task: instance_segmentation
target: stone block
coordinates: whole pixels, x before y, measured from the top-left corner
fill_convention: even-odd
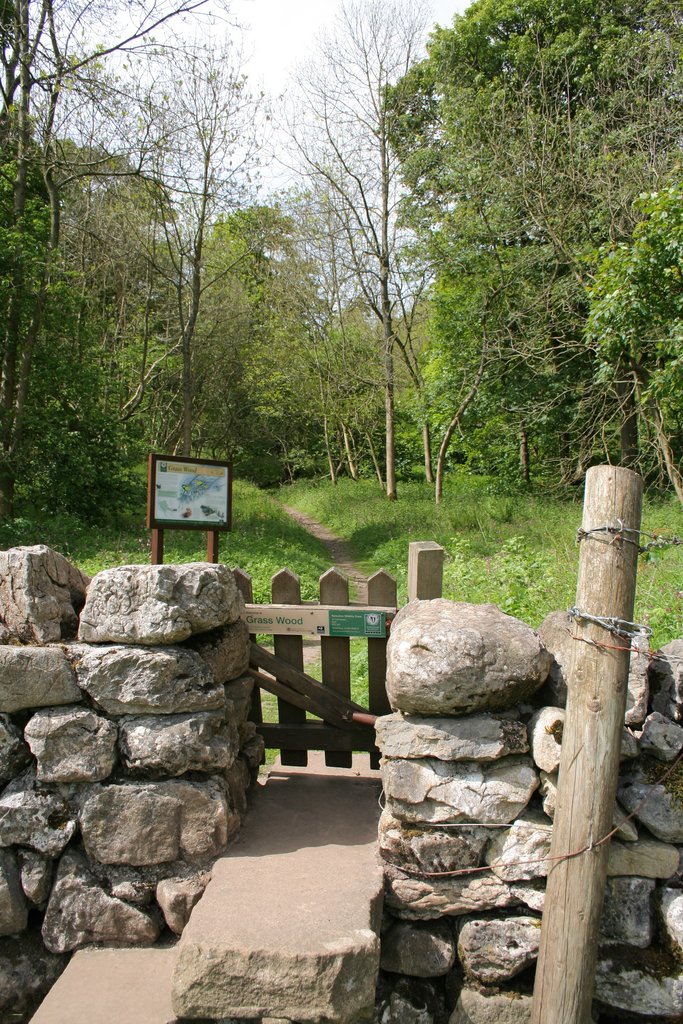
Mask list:
[[[426,978],[443,976],[450,971],[456,961],[456,945],[451,925],[444,920],[420,923],[397,920],[392,922],[382,935],[380,967],[384,970],[399,974]]]
[[[75,817],[67,801],[59,792],[46,790],[37,785],[33,772],[29,772],[9,783],[0,797],[0,847],[15,845],[26,846],[49,857],[58,856],[76,832],[77,824]]]
[[[522,883],[515,886],[506,884],[492,874],[482,873],[462,876],[422,877],[418,873],[409,874],[390,864],[385,864],[385,903],[395,916],[411,920],[432,919],[445,915],[456,916],[517,906],[524,902],[520,894],[529,883]]]
[[[196,652],[175,646],[153,648],[141,646],[72,644],[67,650],[74,667],[78,684],[109,716],[181,713],[199,711],[224,710],[224,689],[216,684],[207,665]]]
[[[203,862],[218,855],[238,830],[240,820],[230,810],[222,787],[213,780],[203,783],[178,780],[143,784],[123,783],[93,788],[91,795],[84,801],[80,816],[80,825],[86,850],[90,856],[104,864],[150,865],[184,859],[190,862]]]
[[[518,720],[492,715],[474,715],[457,718],[423,717],[395,713],[377,719],[376,725],[377,743],[385,757],[414,759],[427,757],[447,761],[474,760],[482,762],[494,761],[505,756],[526,753],[529,749],[524,725]]]
[[[225,724],[222,714],[203,712],[183,715],[145,716],[122,719],[119,728],[119,744],[122,762],[126,768],[135,773],[146,773],[175,777],[190,772],[212,773],[229,767],[237,754],[237,730]]]
[[[207,664],[217,684],[225,684],[244,675],[249,666],[250,647],[249,630],[245,620],[240,618],[218,629],[192,637],[186,642],[189,647],[198,653]],[[249,679],[252,689],[254,682]]]
[[[161,880],[156,887],[156,898],[164,916],[167,925],[175,934],[180,935],[186,926],[193,908],[202,896],[210,877],[207,873],[190,877],[180,878],[169,878]]]
[[[496,830],[487,849],[485,859],[494,874],[504,882],[524,881],[547,876],[550,865],[548,860],[552,835],[552,824],[544,815],[528,811],[523,816],[516,820],[508,830]]]
[[[652,709],[683,726],[683,639],[676,639],[663,646],[652,658],[649,671]]]
[[[0,646],[0,711],[10,713],[22,710],[81,702],[82,696],[71,667],[62,649],[58,647],[34,647]]]
[[[21,932],[26,928],[28,920],[28,908],[24,893],[21,886],[20,874],[14,852],[7,850],[0,850],[0,936],[12,935]]]
[[[477,988],[463,987],[454,1010],[449,1020],[449,1024],[530,1024],[532,1011],[532,997],[508,990],[502,993],[492,992],[484,992]]]
[[[29,849],[18,849],[17,855],[21,876],[21,883],[23,891],[30,903],[42,909],[44,908],[50,893],[53,875],[53,866],[54,862],[43,855]]]
[[[655,888],[655,881],[649,878],[627,877],[612,877],[607,880],[600,930],[600,943],[605,944],[621,944],[641,948],[649,947],[654,937],[654,916],[653,899]]]
[[[643,753],[665,763],[674,761],[683,748],[683,728],[659,712],[653,712],[644,721],[640,744]]]
[[[613,840],[609,847],[607,872],[609,876],[635,876],[644,878],[669,879],[676,872],[679,862],[679,852],[677,847],[652,839],[640,839],[635,842],[625,843]]]
[[[518,620],[504,614],[494,605],[475,605],[438,599],[430,601],[414,601],[401,610],[394,620],[387,651],[387,691],[392,708],[414,715],[461,715],[512,706],[538,689],[548,675],[551,659],[537,633]]]
[[[662,969],[661,956],[656,950],[642,950],[637,963],[623,961],[617,953],[600,958],[597,965],[595,987],[595,998],[601,1003],[609,1007],[659,1020],[668,1018],[675,1022],[680,1021],[683,1004],[683,972],[671,965],[672,974]]]
[[[44,545],[11,548],[0,552],[0,615],[10,634],[25,643],[52,643],[75,636],[78,624],[78,614],[84,602],[89,579],[62,556]]]
[[[151,945],[159,935],[160,930],[158,922],[144,911],[106,893],[99,881],[89,868],[86,858],[77,851],[73,850],[65,853],[60,862],[43,922],[42,933],[46,947],[53,953],[65,953],[89,944],[130,945]]]
[[[389,759],[382,763],[382,776],[388,810],[397,818],[406,822],[468,822],[498,824],[510,822],[522,811],[539,785],[539,780],[531,760],[525,757],[510,757],[482,766],[474,762],[446,762],[433,759],[409,760]]]
[[[405,824],[396,819],[385,809],[380,817],[379,830],[379,849],[383,859],[400,867],[405,866],[425,873],[460,870],[476,867],[482,863],[484,851],[490,837],[488,829],[470,825],[461,825],[454,829],[428,825]]]
[[[0,714],[0,782],[7,781],[19,775],[22,771],[31,761],[31,753],[23,738],[22,732],[12,721],[8,715]]]
[[[669,945],[678,961],[683,962],[683,890],[671,888],[661,888],[657,894],[658,910],[664,932]]]
[[[459,930],[457,948],[459,960],[467,976],[484,984],[495,985],[508,981],[522,972],[536,960],[540,942],[541,922],[539,918],[525,916],[495,919],[477,918],[465,922]]]
[[[675,794],[668,789],[665,784],[653,785],[636,769],[633,773],[619,780],[617,795],[622,805],[657,838],[666,843],[683,843],[683,815]]]
[[[188,563],[180,565],[132,565],[113,568],[97,574],[92,580],[80,619],[79,640],[93,643],[109,642],[160,646],[178,643],[197,633],[207,632],[236,621],[243,611],[244,604],[231,571],[225,565],[206,563]]]
[[[116,749],[117,731],[116,724],[86,708],[58,707],[38,711],[25,726],[24,735],[37,761],[36,779],[45,782],[78,782],[103,780],[110,775],[116,762]]]

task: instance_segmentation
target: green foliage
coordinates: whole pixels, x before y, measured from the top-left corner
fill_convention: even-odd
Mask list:
[[[335,489],[326,483],[301,481],[283,491],[285,501],[326,525],[349,542],[357,560],[368,574],[383,568],[398,579],[400,603],[406,600],[408,543],[414,540],[435,540],[445,548],[444,597],[476,603],[494,602],[507,612],[537,627],[550,611],[569,608],[574,604],[579,551],[575,536],[581,521],[581,504],[514,492],[507,493],[498,480],[454,472],[447,481],[443,503],[435,508],[431,489],[423,483],[403,483],[400,502],[387,504],[380,489],[369,481],[341,481]],[[654,630],[653,643],[658,647],[683,633],[683,592],[679,584],[683,573],[683,546],[659,550],[653,558],[640,557],[635,617]],[[667,536],[683,536],[683,510],[676,502],[645,502],[643,529]]]

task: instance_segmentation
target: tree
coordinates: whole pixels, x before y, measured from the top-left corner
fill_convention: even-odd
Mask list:
[[[416,66],[395,92],[392,140],[401,156],[408,189],[410,221],[439,270],[441,291],[450,288],[461,301],[461,332],[441,340],[457,360],[462,345],[461,370],[478,389],[466,415],[472,417],[488,403],[505,379],[503,428],[519,434],[520,451],[530,452],[529,437],[535,433],[546,459],[552,459],[564,481],[577,480],[603,443],[611,446],[612,425],[629,418],[625,395],[595,384],[596,364],[584,335],[592,273],[600,245],[629,240],[636,222],[631,200],[639,193],[666,181],[679,162],[683,107],[681,103],[681,16],[677,6],[658,0],[642,4],[604,4],[598,0],[538,3],[533,0],[478,0],[449,28],[434,33],[427,60]],[[465,340],[478,333],[490,368],[482,378]],[[459,384],[450,402],[457,422],[462,391]],[[470,279],[472,293],[462,294],[462,282]]]
[[[649,432],[665,472],[679,499],[683,504],[683,186],[679,183],[657,192],[641,196],[635,206],[643,218],[636,226],[631,243],[622,243],[602,249],[602,259],[592,287],[588,332],[601,364],[600,380],[621,390],[635,406],[645,432]]]
[[[400,190],[397,162],[389,145],[390,119],[386,101],[388,88],[406,74],[420,52],[425,26],[425,8],[399,0],[389,3],[373,0],[357,3],[349,1],[341,5],[337,34],[321,41],[319,62],[306,65],[298,76],[299,99],[294,110],[289,111],[288,128],[312,190],[321,195],[334,217],[334,232],[343,240],[345,261],[352,270],[362,300],[381,326],[385,406],[386,495],[391,499],[397,496],[394,446],[395,354],[398,343],[408,359],[412,356],[409,336],[399,341],[399,324],[410,325],[410,309],[420,293],[422,282],[410,282],[398,257],[402,241],[396,217]]]
[[[56,6],[52,0],[12,0],[3,5],[0,21],[3,71],[0,98],[0,134],[5,155],[2,171],[4,184],[3,228],[12,242],[8,270],[10,286],[5,293],[1,347],[2,374],[0,385],[0,516],[12,514],[14,487],[25,433],[26,415],[35,356],[59,272],[61,190],[73,171],[68,159],[74,148],[68,144],[68,114],[79,106],[94,111],[98,104],[105,110],[106,82],[101,70],[109,56],[138,49],[151,32],[177,14],[195,10],[202,2],[163,0],[151,6],[134,0],[123,8],[116,2]],[[99,153],[89,172],[100,170]],[[78,113],[83,124],[83,108]]]

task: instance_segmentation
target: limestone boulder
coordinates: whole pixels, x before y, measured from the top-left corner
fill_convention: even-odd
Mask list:
[[[24,735],[37,762],[36,778],[41,782],[78,782],[103,780],[111,774],[116,761],[117,728],[114,723],[90,710],[74,707],[56,707],[38,711],[25,726]]]
[[[494,985],[507,981],[519,974],[536,960],[540,941],[541,920],[533,917],[522,916],[495,919],[477,918],[466,921],[459,930],[457,948],[459,960],[467,976],[485,984]]]
[[[649,671],[652,709],[683,726],[683,639],[677,639],[663,646],[652,658]]]
[[[551,659],[537,633],[518,620],[504,614],[494,605],[476,605],[438,599],[430,601],[414,601],[402,609],[393,621],[387,652],[387,691],[392,708],[414,715],[460,715],[509,707],[538,689],[548,674]]]
[[[18,935],[0,939],[0,1020],[9,1024],[31,1019],[34,1012],[66,966],[68,957],[51,953],[44,947],[38,928],[31,927]]]
[[[638,771],[620,780],[618,788],[618,797],[622,805],[657,838],[668,843],[683,843],[683,816],[680,805],[675,794],[666,788],[666,784],[652,784]]]
[[[380,973],[373,1019],[378,1024],[439,1024],[447,1018],[445,993],[437,981],[413,976],[392,975]],[[286,1024],[281,1021],[272,1024]]]
[[[639,839],[638,841],[625,843],[614,840],[610,843],[608,858],[608,876],[635,876],[644,878],[663,879],[670,879],[677,870],[679,862],[679,852],[677,847],[652,839]]]
[[[532,1011],[532,997],[508,990],[502,993],[482,991],[478,988],[470,988],[466,986],[462,989],[455,1008],[449,1020],[449,1024],[530,1024]]]
[[[548,614],[539,627],[538,632],[543,643],[551,656],[551,662],[547,679],[542,691],[543,700],[550,706],[565,707],[567,700],[567,676],[576,641],[572,637],[572,620],[566,611],[556,611]]]
[[[393,920],[382,936],[380,965],[383,970],[399,974],[426,978],[443,976],[450,971],[456,961],[456,945],[451,925],[443,920],[432,922],[416,923],[398,920]]]
[[[24,893],[29,902],[35,906],[43,909],[48,899],[52,883],[54,862],[43,855],[31,850],[20,848],[17,852],[18,865],[20,870],[21,884]]]
[[[158,922],[148,913],[108,894],[90,870],[86,858],[76,850],[65,853],[61,859],[43,922],[42,933],[46,948],[55,953],[65,953],[86,945],[97,943],[112,945],[151,945],[158,937],[160,930]]]
[[[249,666],[250,643],[248,626],[244,619],[240,618],[218,629],[192,637],[186,642],[189,647],[198,653],[207,664],[217,684],[225,684],[244,675]]]
[[[127,715],[166,714],[223,709],[225,700],[222,686],[216,683],[207,665],[196,652],[175,646],[153,648],[141,646],[110,645],[94,646],[75,644],[66,649],[74,667],[78,684],[109,716]]]
[[[629,673],[627,683],[627,697],[624,724],[632,726],[638,726],[642,724],[647,716],[650,690],[649,682],[650,649],[649,636],[641,631],[634,634],[631,640],[631,652],[629,662]]]
[[[254,680],[248,676],[241,676],[224,685],[225,705],[225,711],[226,719],[240,726],[248,719],[254,685]]]
[[[83,804],[80,814],[80,825],[86,851],[90,856],[104,864],[152,865],[183,859],[193,863],[217,857],[237,831],[240,819],[229,808],[223,788],[214,780],[199,782],[176,780],[143,784],[125,782],[99,787],[95,786]]]
[[[658,890],[658,912],[669,946],[679,961],[683,962],[683,890],[666,887]]]
[[[541,771],[539,792],[543,799],[542,804],[544,812],[550,819],[554,819],[557,799],[557,791],[558,777],[556,772],[551,774]],[[638,831],[632,820],[628,819],[627,813],[616,801],[613,819],[613,827],[617,829],[616,837],[626,842],[635,842],[638,838]]]
[[[491,715],[475,715],[458,718],[424,717],[395,713],[377,719],[375,726],[378,746],[386,758],[435,758],[446,761],[474,760],[488,762],[507,756],[526,753],[529,749],[524,725],[517,719]]]
[[[25,709],[77,703],[83,699],[71,667],[62,649],[58,647],[34,647],[0,646],[0,711],[10,713]]]
[[[240,757],[245,761],[250,773],[250,780],[257,775],[259,766],[263,763],[265,750],[265,743],[262,736],[255,734],[241,744]]]
[[[545,772],[552,773],[558,771],[561,755],[561,746],[565,717],[565,712],[563,708],[549,706],[540,709],[532,715],[527,726],[530,747],[533,759],[536,765]]]
[[[520,897],[525,884],[511,887],[492,874],[479,874],[438,877],[424,877],[418,872],[410,874],[387,862],[385,866],[385,904],[395,916],[409,920],[432,919],[445,915],[456,916],[517,906],[525,901]]]
[[[669,972],[663,969],[656,950],[641,950],[637,963],[625,962],[616,954],[603,957],[598,961],[595,982],[595,998],[604,1005],[658,1020],[667,1019],[680,1021],[683,1004],[683,973],[672,964]]]
[[[683,747],[683,727],[677,724],[670,719],[658,712],[653,712],[644,721],[640,744],[643,753],[665,763],[674,761]]]
[[[28,772],[8,784],[0,797],[0,847],[15,845],[24,846],[52,858],[58,856],[74,835],[77,829],[76,818],[68,802],[59,792],[46,790],[38,785],[33,772]]]
[[[655,934],[654,903],[655,881],[649,878],[627,877],[612,877],[607,880],[600,929],[600,942],[605,945],[625,945],[640,948],[646,948],[651,945]]]
[[[8,850],[0,850],[0,937],[19,933],[26,928],[28,920],[28,907],[21,883],[20,873],[14,853]]]
[[[175,777],[192,771],[210,773],[229,767],[237,754],[237,730],[226,725],[222,714],[204,712],[183,715],[145,716],[122,719],[119,729],[119,743],[122,761],[125,767],[135,773],[146,773]]]
[[[76,636],[79,612],[84,603],[89,579],[61,555],[44,545],[11,548],[0,552],[0,617],[11,635],[26,643],[50,643]]]
[[[93,643],[121,643],[151,645],[175,644],[197,633],[207,632],[236,621],[242,613],[244,605],[231,571],[225,565],[206,563],[188,563],[180,565],[130,565],[106,570],[93,577],[80,619],[79,640]]]
[[[156,887],[156,898],[164,916],[166,924],[175,934],[180,935],[188,921],[193,908],[203,894],[210,877],[207,872],[189,877],[179,878],[169,878],[161,880]]]
[[[552,825],[544,815],[527,810],[524,816],[516,820],[509,829],[495,830],[495,834],[490,841],[485,857],[486,862],[497,877],[505,882],[524,881],[547,876],[550,865],[548,860],[552,835]]]
[[[19,775],[22,771],[31,761],[31,754],[27,745],[24,741],[22,731],[16,726],[8,715],[0,714],[0,783],[11,779]]]
[[[382,813],[379,824],[379,851],[383,859],[400,867],[404,865],[422,872],[458,871],[479,866],[482,862],[485,848],[489,839],[489,830],[481,827],[465,825],[452,829],[412,824],[406,825],[395,818],[385,809]]]
[[[222,775],[226,785],[230,804],[241,820],[245,817],[248,807],[247,793],[251,783],[251,774],[247,762],[239,756],[234,762]]]
[[[482,766],[474,762],[446,762],[433,759],[411,760],[390,759],[382,763],[382,776],[388,811],[404,822],[423,822],[448,823],[469,822],[500,824],[512,821],[528,803],[540,781],[529,758],[522,757],[510,757]]]

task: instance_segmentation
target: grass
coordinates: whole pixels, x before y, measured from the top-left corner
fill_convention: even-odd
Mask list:
[[[441,507],[434,507],[431,487],[414,481],[400,486],[398,502],[387,502],[375,481],[340,481],[335,489],[327,483],[301,481],[286,489],[285,502],[322,522],[348,542],[360,567],[369,574],[383,567],[397,578],[400,604],[406,600],[408,543],[413,540],[435,540],[445,547],[444,596],[455,600],[496,603],[503,610],[537,627],[550,611],[572,607],[574,602],[579,551],[575,536],[582,517],[581,494],[576,501],[562,501],[537,494],[505,494],[494,480],[462,476],[449,478]],[[653,642],[656,647],[683,635],[683,546],[662,549],[640,558],[635,618],[653,628]],[[645,501],[643,530],[683,537],[683,510],[677,501]]]

